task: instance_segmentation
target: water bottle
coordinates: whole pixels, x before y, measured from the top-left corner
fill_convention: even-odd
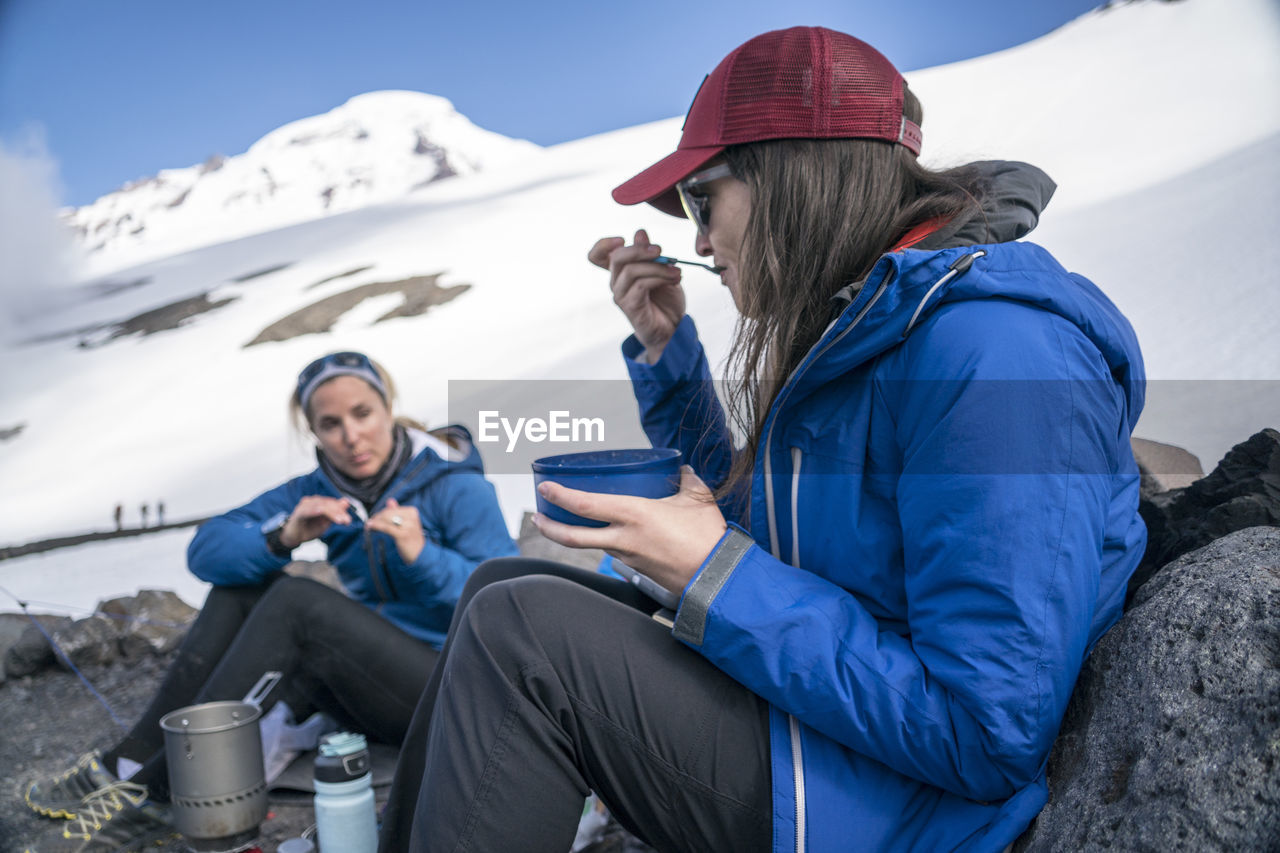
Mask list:
[[[321,853],[375,853],[378,844],[374,794],[372,789],[370,763],[365,737],[361,734],[338,732],[321,738],[314,774],[315,797],[314,808]]]

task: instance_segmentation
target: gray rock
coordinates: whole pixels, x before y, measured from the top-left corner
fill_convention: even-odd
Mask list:
[[[127,658],[136,658],[144,654],[164,655],[178,647],[199,611],[187,604],[171,590],[143,589],[133,596],[121,597],[100,602],[97,611],[115,620],[120,629],[119,642],[120,652]]]
[[[1100,641],[1082,672],[1049,763],[1050,802],[1015,848],[1020,851],[1136,850],[1189,851],[1280,850],[1280,528],[1260,527],[1239,531],[1188,554],[1163,569],[1137,592],[1132,609]]]
[[[1185,488],[1204,476],[1203,468],[1198,458],[1182,448],[1141,438],[1132,438],[1131,447],[1141,475],[1141,492],[1143,497],[1150,497],[1155,494],[1177,488]]]
[[[6,678],[24,677],[54,663],[55,654],[44,633],[34,625],[28,624],[21,636],[6,652],[4,657]],[[52,634],[59,629],[69,628],[73,621],[68,617],[44,615],[34,617],[46,631]]]
[[[284,571],[291,576],[308,578],[345,593],[345,589],[342,584],[335,567],[325,561],[313,561],[293,560],[284,567]]]
[[[76,621],[69,626],[53,632],[53,637],[64,654],[77,668],[89,665],[104,665],[119,658],[121,629],[116,620],[97,612],[87,617]],[[58,656],[57,661],[65,666],[67,661]]]
[[[7,676],[4,664],[4,659],[7,655],[8,650],[19,640],[27,628],[31,626],[30,617],[20,613],[0,613],[0,685],[4,682]]]
[[[1210,474],[1185,487],[1142,498],[1139,509],[1148,529],[1148,544],[1142,561],[1130,581],[1128,591],[1131,599],[1137,589],[1162,567],[1183,554],[1237,530],[1263,525],[1280,525],[1280,432],[1274,429],[1264,429],[1232,448]]]

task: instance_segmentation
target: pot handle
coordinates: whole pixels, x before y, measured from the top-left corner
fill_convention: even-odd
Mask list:
[[[260,709],[264,699],[282,678],[282,673],[278,671],[267,671],[260,678],[245,697],[243,701]]]

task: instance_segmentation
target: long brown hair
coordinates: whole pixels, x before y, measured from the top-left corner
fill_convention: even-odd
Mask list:
[[[725,149],[724,158],[734,176],[748,184],[751,208],[740,252],[741,310],[726,366],[726,407],[736,433],[745,437],[745,447],[736,454],[727,480],[717,494],[744,499],[760,445],[764,423],[775,395],[833,318],[832,297],[844,287],[863,281],[879,257],[913,227],[938,217],[953,217],[978,209],[983,181],[978,170],[967,167],[935,172],[923,167],[906,147],[876,139],[783,139],[746,144]],[[920,123],[922,109],[908,89],[903,111],[907,118]]]

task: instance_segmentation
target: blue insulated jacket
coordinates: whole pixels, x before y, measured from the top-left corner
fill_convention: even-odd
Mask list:
[[[450,427],[443,431],[463,445],[461,461],[443,459],[423,432],[409,430],[414,454],[373,509],[377,513],[389,498],[418,509],[427,545],[412,564],[404,563],[390,536],[366,530],[364,508],[352,498],[352,524],[331,526],[321,538],[347,592],[409,634],[438,647],[443,644],[454,608],[466,579],[481,560],[517,553],[500,511],[492,485],[484,478],[481,460],[463,427]],[[319,468],[266,492],[245,505],[201,524],[188,549],[188,566],[196,576],[217,586],[255,585],[283,568],[289,559],[271,553],[261,525],[279,513],[289,513],[304,495],[344,496]]]
[[[1046,761],[1080,667],[1098,638],[1120,617],[1126,584],[1146,545],[1129,436],[1142,408],[1145,379],[1138,345],[1128,322],[1092,283],[1064,269],[1039,245],[1010,242],[886,254],[778,394],[765,424],[746,515],[726,533],[683,592],[673,634],[770,703],[775,851],[1001,850],[1020,834],[1047,801]],[[685,317],[656,365],[642,364],[634,337],[624,345],[646,432],[655,446],[678,446],[708,483],[722,482],[731,448],[693,321]]]

